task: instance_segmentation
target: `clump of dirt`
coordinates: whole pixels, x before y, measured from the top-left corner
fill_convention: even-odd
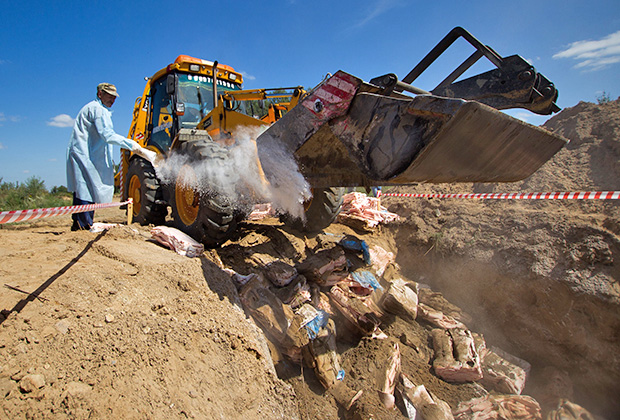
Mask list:
[[[121,226],[104,233],[71,232],[69,216],[0,227],[3,288],[0,298],[0,418],[168,418],[280,418],[285,419],[346,418],[350,415],[321,384],[310,367],[283,359],[242,307],[237,290],[225,268],[249,275],[274,258],[294,265],[318,248],[317,237],[303,235],[287,229],[274,219],[244,224],[235,239],[199,258],[185,258],[151,241],[148,226]],[[602,416],[619,417],[620,363],[614,356],[620,349],[620,268],[620,218],[617,202],[423,200],[387,197],[382,202],[402,220],[370,232],[358,232],[337,223],[327,228],[328,235],[352,235],[394,253],[403,278],[430,286],[467,314],[467,327],[484,335],[488,345],[495,345],[533,364],[524,394],[532,395],[547,409],[560,398],[569,399]],[[620,101],[599,105],[581,103],[549,120],[545,126],[572,141],[528,180],[511,184],[421,185],[391,190],[403,192],[480,192],[620,189]],[[375,419],[405,418],[402,409],[386,410],[378,398],[376,378],[395,343],[400,348],[403,373],[452,406],[487,392],[476,383],[451,384],[433,374],[430,326],[386,315],[381,326],[388,339],[340,337],[337,348],[345,374],[343,381],[350,389],[364,391],[355,408],[360,419],[372,414]],[[117,209],[96,211],[96,220],[123,224],[125,213]]]

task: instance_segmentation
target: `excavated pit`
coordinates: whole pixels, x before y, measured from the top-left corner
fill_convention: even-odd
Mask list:
[[[617,356],[620,345],[620,269],[618,262],[620,247],[620,204],[616,201],[525,201],[433,199],[419,200],[386,197],[383,204],[390,210],[405,216],[404,226],[392,227],[398,247],[398,259],[405,274],[413,280],[429,284],[472,316],[472,329],[483,333],[488,340],[532,364],[532,374],[524,392],[537,397],[541,405],[554,393],[575,401],[600,415],[615,419],[620,413],[620,407],[616,397],[620,391],[620,361]],[[570,144],[531,177],[519,183],[502,185],[418,186],[415,192],[526,192],[569,191],[616,191],[620,189],[620,100],[599,105],[584,102],[563,111],[545,124],[545,128],[556,131],[570,140]]]

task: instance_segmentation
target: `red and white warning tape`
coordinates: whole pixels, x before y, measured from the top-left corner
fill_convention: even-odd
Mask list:
[[[536,193],[471,193],[449,194],[410,194],[388,193],[380,193],[381,197],[387,196],[419,198],[457,198],[480,199],[536,199],[551,199],[555,200],[570,199],[592,199],[601,200],[620,199],[620,191],[603,191],[601,192],[558,192]]]
[[[109,203],[93,204],[77,206],[71,206],[51,208],[8,211],[0,212],[0,224],[19,222],[67,214],[80,213],[105,208],[116,207],[131,203],[133,201],[131,198],[127,201],[118,203]]]

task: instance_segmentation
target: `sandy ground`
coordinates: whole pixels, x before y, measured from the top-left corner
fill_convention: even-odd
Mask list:
[[[322,387],[311,369],[281,358],[241,306],[237,291],[224,267],[249,275],[266,257],[296,263],[317,247],[317,238],[290,231],[273,219],[243,224],[233,240],[199,258],[185,258],[152,241],[148,226],[125,225],[124,210],[97,210],[95,220],[121,224],[104,233],[71,232],[69,216],[0,227],[0,288],[0,419],[79,418],[175,419],[189,418],[324,419],[352,417]],[[370,232],[359,232],[338,223],[328,227],[329,234],[352,234],[395,253],[402,277],[430,286],[466,312],[469,328],[484,335],[486,341],[530,362],[533,368],[525,392],[537,399],[544,408],[561,398],[568,398],[604,418],[619,418],[617,396],[620,391],[620,268],[620,215],[618,203],[568,202],[494,202],[385,198],[383,204],[401,216],[401,221]],[[530,179],[515,185],[409,186],[398,191],[531,191],[620,189],[619,102],[604,105],[580,104],[548,122],[549,127],[572,139],[570,144]],[[403,371],[455,408],[461,402],[486,392],[478,384],[452,384],[439,379],[431,370],[430,326],[389,317],[383,321],[388,340],[355,339],[337,341],[347,386],[364,391],[357,418],[405,418],[401,409],[386,410],[379,401],[374,380],[394,342],[400,343]]]

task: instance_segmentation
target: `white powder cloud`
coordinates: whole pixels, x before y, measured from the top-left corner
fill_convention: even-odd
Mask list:
[[[594,71],[603,69],[620,62],[620,30],[597,40],[584,40],[571,43],[565,50],[553,55],[553,59],[569,58],[579,61],[574,67],[590,71]]]
[[[60,114],[50,119],[47,123],[47,125],[55,127],[72,127],[74,123],[74,119],[70,116],[66,114]]]

